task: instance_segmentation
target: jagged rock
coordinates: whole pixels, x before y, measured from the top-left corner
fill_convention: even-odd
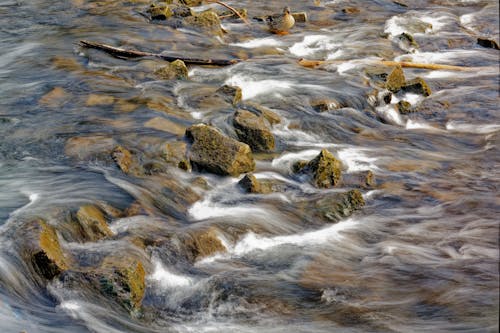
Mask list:
[[[244,176],[238,183],[241,189],[247,193],[257,193],[264,194],[272,192],[272,189],[271,184],[259,182],[253,174],[249,173]]]
[[[336,222],[351,215],[355,211],[365,205],[363,197],[360,191],[356,189],[341,193],[336,193],[324,196],[315,202],[314,207],[314,215],[328,220],[332,222]]]
[[[188,69],[183,60],[175,60],[167,65],[160,68],[155,71],[154,74],[161,79],[166,80],[179,79],[177,80],[188,79]]]
[[[407,101],[401,100],[403,101],[399,101],[396,105],[396,108],[400,114],[407,114],[413,111],[412,108],[411,104]]]
[[[216,90],[216,94],[217,94],[222,97],[225,101],[233,105],[236,105],[241,101],[242,97],[242,93],[241,88],[233,86],[225,85]]]
[[[101,209],[93,205],[83,205],[77,212],[75,217],[78,222],[81,229],[81,233],[86,241],[96,241],[107,237],[111,237],[113,234],[106,221],[104,214]]]
[[[214,128],[208,125],[202,124],[198,124],[190,127],[186,130],[186,136],[192,143],[189,154],[189,158],[192,166],[200,170],[204,170],[215,174],[236,176],[242,173],[253,171],[255,164],[250,147],[246,144],[237,141],[224,135]]]
[[[217,231],[213,228],[209,228],[207,229],[202,229],[190,231],[186,236],[183,241],[186,247],[188,254],[189,259],[193,261],[212,255],[218,252],[225,252],[226,248],[225,247],[217,236]]]
[[[500,49],[499,46],[499,45],[496,40],[486,38],[478,37],[477,40],[478,45],[479,45],[486,48],[492,48],[498,50]]]
[[[199,6],[203,4],[203,0],[179,0],[179,2],[187,6],[193,7],[194,6]]]
[[[116,146],[112,153],[112,157],[115,162],[120,169],[125,173],[129,173],[131,165],[132,165],[132,156],[131,152],[121,146]]]
[[[53,227],[41,219],[36,219],[24,225],[18,232],[16,236],[19,240],[20,252],[26,263],[41,277],[49,280],[60,274],[69,268],[69,264],[70,260],[63,252],[60,245],[58,236],[54,227]]]
[[[341,162],[334,157],[328,150],[324,149],[314,159],[305,164],[295,164],[294,169],[296,172],[307,173],[312,175],[314,185],[319,188],[329,188],[340,183],[341,179]]]
[[[183,25],[188,28],[193,28],[215,36],[222,36],[223,32],[218,14],[213,11],[207,10],[196,15],[188,17],[183,20]]]
[[[275,138],[265,121],[265,118],[261,115],[259,116],[252,112],[245,110],[237,110],[234,115],[233,120],[233,126],[238,137],[241,141],[246,143],[256,152],[269,152],[274,150],[275,146]]]
[[[376,184],[375,177],[372,171],[362,171],[353,173],[343,174],[342,178],[343,182],[346,186],[362,188],[364,189],[373,188]]]
[[[390,91],[394,93],[399,91],[405,84],[405,78],[403,70],[400,66],[396,66],[391,72],[388,76],[386,80],[386,88]]]
[[[407,81],[401,89],[405,92],[407,92],[419,94],[427,97],[431,95],[431,90],[427,83],[422,78],[418,77],[408,81]]]

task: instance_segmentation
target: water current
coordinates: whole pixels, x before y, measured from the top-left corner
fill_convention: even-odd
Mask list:
[[[307,12],[308,22],[297,22],[288,35],[272,35],[259,20],[223,19],[223,36],[147,20],[145,13],[151,1],[35,0],[0,0],[0,332],[498,332],[499,306],[499,188],[500,173],[499,50],[478,45],[478,37],[499,42],[499,3],[490,0],[340,1],[227,1],[231,6],[247,9],[249,18],[281,12],[286,4],[295,12]],[[208,123],[235,138],[232,122],[233,104],[207,97],[224,84],[242,89],[242,105],[259,105],[275,112],[282,120],[271,128],[277,144],[274,152],[256,154],[256,179],[276,183],[279,190],[269,194],[246,194],[238,185],[238,178],[182,169],[157,157],[160,146],[182,146],[184,129],[195,123]],[[335,223],[315,216],[316,203],[326,196],[351,189],[348,185],[327,189],[317,188],[307,179],[291,172],[295,161],[312,159],[325,148],[342,162],[344,175],[372,171],[377,185],[361,190],[366,206]],[[162,80],[152,73],[166,63],[156,58],[122,59],[77,45],[83,39],[123,47],[183,57],[237,59],[244,60],[228,67],[189,66],[188,80]],[[63,252],[73,260],[66,272],[47,281],[34,272],[22,249],[32,238],[27,224],[39,218],[55,228]],[[430,96],[400,92],[384,103],[376,74],[388,68],[373,63],[379,59],[474,67],[469,71],[404,68],[406,79],[422,77],[433,91]],[[118,291],[104,292],[91,282],[103,266],[141,261],[146,289],[138,307],[124,307]],[[92,240],[73,237],[68,222],[83,205],[94,205],[104,211],[111,235]],[[108,154],[117,144],[133,152],[149,170],[143,175],[125,174]],[[306,68],[297,63],[300,58],[331,61],[320,68]],[[395,108],[399,100],[407,100],[415,111],[404,115]],[[209,8],[222,12],[224,7],[207,3],[193,8],[197,13]],[[314,109],[317,100],[328,100],[326,113]],[[412,35],[415,43],[400,37]]]

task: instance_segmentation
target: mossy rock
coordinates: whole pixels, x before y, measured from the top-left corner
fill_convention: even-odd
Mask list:
[[[223,32],[218,14],[213,11],[209,10],[200,13],[196,15],[188,17],[183,20],[183,25],[187,28],[191,28],[213,35],[221,37],[223,34]]]
[[[354,212],[364,206],[365,202],[360,191],[356,189],[347,192],[334,194],[326,196],[316,201],[314,209],[314,214],[332,222],[336,222],[351,215]]]
[[[84,239],[88,241],[95,241],[103,239],[109,237],[113,236],[113,233],[109,227],[106,221],[105,215],[101,209],[93,205],[85,205],[80,207],[75,216],[80,226]]]
[[[341,103],[338,101],[334,99],[317,99],[310,102],[311,106],[315,111],[320,112],[325,112],[339,109],[343,107]]]
[[[121,146],[116,146],[111,155],[113,159],[117,165],[124,173],[128,174],[132,165],[132,153],[123,147]]]
[[[324,149],[313,159],[306,164],[299,165],[301,164],[294,165],[294,170],[303,173],[308,173],[312,175],[314,185],[319,188],[329,188],[338,185],[341,181],[341,162],[334,157],[328,150]],[[303,166],[302,169],[299,167]]]
[[[426,97],[431,95],[432,92],[425,80],[419,77],[418,77],[406,82],[402,88],[403,91],[409,93],[413,93],[422,95]]]
[[[242,173],[253,171],[255,167],[255,162],[253,158],[251,149],[248,145],[235,140],[224,135],[216,129],[211,126],[203,124],[198,124],[190,127],[186,130],[186,136],[192,143],[189,154],[189,158],[192,165],[196,169],[222,175],[227,175],[236,176]]]
[[[188,235],[185,236],[183,242],[186,247],[188,256],[190,260],[195,261],[200,259],[204,257],[207,257],[219,252],[224,252],[227,250],[220,240],[217,236],[217,231],[213,228],[209,228],[205,229],[201,229],[189,231]]]
[[[193,14],[190,8],[183,4],[151,4],[147,11],[147,12],[152,20],[166,20],[170,18],[182,18],[192,16]]]
[[[394,92],[394,93],[399,91],[405,84],[405,78],[403,70],[401,66],[396,66],[387,77],[386,82],[386,87],[389,91]]]
[[[242,92],[240,87],[225,85],[216,90],[216,94],[217,94],[222,97],[225,101],[231,104],[236,105],[242,100]]]
[[[36,219],[23,226],[16,236],[19,241],[20,251],[25,262],[32,267],[37,275],[43,278],[50,280],[69,268],[69,258],[63,252],[55,228],[41,219]]]
[[[233,125],[236,133],[239,139],[247,144],[256,152],[270,152],[274,150],[275,146],[275,139],[268,125],[266,124],[265,119],[262,115],[256,115],[256,114],[246,110],[237,110],[234,115],[233,120]]]
[[[399,101],[396,105],[396,108],[400,114],[407,114],[413,112],[412,106],[411,105],[408,101],[402,100],[403,101]]]
[[[264,194],[270,193],[272,192],[272,188],[271,184],[259,182],[253,174],[249,173],[244,176],[238,183],[238,185],[243,191],[247,193]]]
[[[401,42],[405,44],[409,47],[418,48],[419,46],[412,35],[406,32],[403,32],[403,33],[397,36],[397,37],[399,40]]]
[[[166,80],[175,80],[173,79],[182,80],[188,78],[188,69],[184,62],[184,61],[178,59],[172,62],[167,65],[160,68],[153,73],[161,79]]]

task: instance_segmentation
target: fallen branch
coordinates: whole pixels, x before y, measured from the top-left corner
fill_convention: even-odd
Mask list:
[[[81,40],[79,45],[84,47],[97,49],[105,52],[117,57],[122,58],[131,58],[150,57],[159,58],[171,62],[171,61],[180,60],[184,61],[186,64],[203,65],[225,66],[232,65],[241,61],[236,59],[231,60],[219,59],[206,59],[188,58],[176,56],[171,56],[160,54],[141,51],[135,50],[128,50],[100,43],[83,40]]]
[[[249,25],[250,23],[247,19],[240,14],[236,9],[229,5],[221,1],[206,1],[212,3],[216,3],[227,8],[228,9],[238,16],[245,24]]]
[[[406,68],[416,68],[434,70],[439,70],[462,71],[469,71],[477,69],[472,67],[455,66],[451,65],[435,64],[418,63],[410,62],[386,61],[379,61],[362,61],[363,63],[379,65],[388,66],[400,66]],[[325,65],[332,64],[341,64],[347,61],[333,60],[322,61],[320,60],[314,60],[300,59],[299,64],[305,67],[312,68]]]

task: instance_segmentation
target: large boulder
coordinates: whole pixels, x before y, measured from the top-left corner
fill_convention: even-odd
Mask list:
[[[332,153],[325,149],[323,149],[314,159],[308,162],[300,161],[294,165],[294,172],[310,174],[314,185],[319,188],[329,188],[338,185],[341,181],[341,162],[334,157]]]
[[[217,13],[211,10],[208,10],[192,16],[186,17],[183,21],[183,27],[190,28],[201,31],[208,34],[217,36],[221,37],[223,35],[223,31],[221,26],[221,22]]]
[[[236,176],[242,173],[253,171],[255,167],[255,162],[253,158],[251,148],[247,145],[224,135],[212,126],[201,124],[190,126],[186,131],[186,136],[192,143],[189,153],[189,158],[191,163],[194,168],[221,175],[227,175]]]
[[[21,247],[20,252],[25,262],[41,277],[49,280],[60,274],[69,268],[70,259],[64,254],[60,244],[58,236],[54,227],[50,225],[42,219],[35,219],[22,226],[15,237],[20,240],[19,245]]]
[[[252,112],[245,110],[238,110],[234,113],[233,122],[233,126],[238,137],[241,141],[246,143],[256,152],[269,152],[274,150],[275,146],[275,139],[263,115],[258,115]]]

